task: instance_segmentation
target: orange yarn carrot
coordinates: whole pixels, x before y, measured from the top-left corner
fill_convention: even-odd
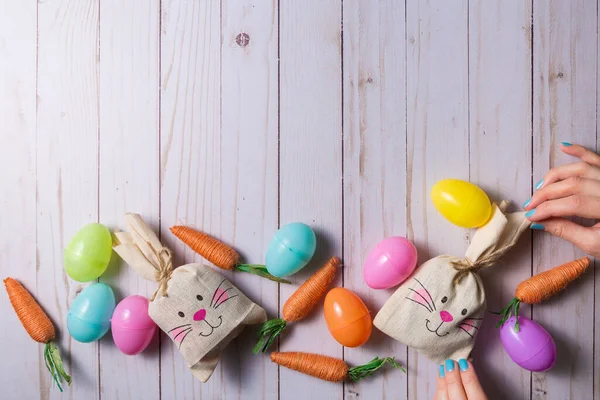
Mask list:
[[[269,348],[279,334],[286,328],[287,322],[292,322],[304,319],[318,303],[327,290],[334,278],[337,269],[341,262],[338,257],[331,257],[324,266],[317,271],[296,290],[288,299],[284,305],[283,310],[283,318],[278,318],[270,320],[263,324],[259,332],[259,340],[252,350],[256,354],[261,351],[264,352]]]
[[[274,276],[268,273],[264,265],[252,264],[244,264],[240,262],[241,258],[235,249],[208,234],[186,226],[174,226],[170,228],[172,233],[194,251],[218,267],[227,270],[232,270],[234,269],[254,274],[279,283],[290,283],[289,281]]]
[[[69,386],[71,383],[71,378],[65,371],[63,367],[63,363],[57,348],[52,342],[55,338],[55,329],[50,319],[33,297],[18,281],[12,278],[5,278],[4,282],[10,301],[17,315],[23,326],[32,339],[40,343],[45,344],[44,354],[44,358],[46,365],[59,389],[62,393],[62,388],[60,384],[64,379]]]
[[[518,317],[518,311],[521,302],[532,304],[537,304],[551,297],[555,294],[566,288],[570,283],[582,275],[587,269],[591,263],[587,257],[568,262],[552,269],[538,274],[521,282],[516,289],[515,296],[511,301],[508,306],[499,313],[502,317],[501,321],[496,325],[500,328],[513,312],[516,317],[515,332],[519,332]]]
[[[271,360],[277,364],[296,371],[324,380],[335,382],[339,382],[349,378],[355,382],[371,375],[376,371],[387,363],[389,363],[396,368],[406,372],[400,365],[396,363],[393,357],[389,357],[382,359],[377,357],[365,365],[349,368],[347,364],[342,360],[327,356],[309,353],[295,352],[273,352],[270,356]]]

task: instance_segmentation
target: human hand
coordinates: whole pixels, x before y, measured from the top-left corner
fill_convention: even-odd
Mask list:
[[[464,359],[460,359],[458,364],[452,360],[447,360],[444,364],[439,366],[439,370],[437,382],[436,393],[433,400],[488,400],[478,380],[477,376],[471,363]]]
[[[537,190],[530,200],[526,201],[522,206],[528,211],[526,215],[529,220],[533,222],[531,229],[545,230],[558,237],[564,238],[591,256],[600,257],[600,223],[588,228],[564,218],[576,216],[594,220],[600,219],[600,156],[581,146],[563,142],[561,149],[564,153],[578,157],[581,161],[552,168],[536,186]]]

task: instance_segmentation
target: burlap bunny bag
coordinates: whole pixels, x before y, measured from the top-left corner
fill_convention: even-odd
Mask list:
[[[469,357],[486,309],[486,299],[483,285],[478,273],[479,269],[491,266],[507,251],[515,245],[519,237],[528,228],[529,223],[523,212],[504,214],[508,202],[502,202],[500,206],[494,205],[493,215],[488,223],[476,231],[464,258],[447,255],[438,256],[425,262],[401,285],[384,305],[374,319],[374,325],[386,334],[416,350],[436,363],[441,363],[447,359],[456,360]]]
[[[180,351],[194,376],[203,382],[207,381],[213,372],[226,345],[242,331],[245,325],[262,323],[266,321],[266,311],[250,300],[226,279],[210,267],[199,264],[188,264],[172,270],[172,253],[161,244],[154,232],[150,230],[138,214],[127,213],[125,217],[127,228],[126,232],[116,231],[114,249],[142,278],[160,283],[158,289],[150,299],[149,315],[170,338]]]

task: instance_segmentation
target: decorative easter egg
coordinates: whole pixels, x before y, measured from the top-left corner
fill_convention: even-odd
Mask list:
[[[357,347],[363,345],[369,339],[372,329],[372,320],[368,309],[359,297],[354,293],[344,288],[334,288],[327,293],[324,302],[324,314],[328,329],[336,341],[347,347]]]
[[[527,370],[537,372],[548,370],[553,366],[556,360],[556,346],[553,338],[544,328],[535,322],[525,317],[519,317],[519,332],[515,332],[514,328],[516,320],[515,316],[511,316],[503,325],[500,330],[500,334],[501,340],[506,351],[512,360],[518,365]]]
[[[110,233],[106,226],[96,223],[91,223],[84,227],[75,234],[64,250],[64,264],[67,274],[73,279],[80,282],[86,282],[94,280],[101,276],[107,268],[111,258],[112,252],[112,238]]]
[[[459,226],[467,228],[476,228],[485,225],[491,217],[493,209],[490,200],[484,191],[474,184],[465,181],[454,179],[446,179],[437,182],[433,187],[431,191],[431,198],[437,210],[449,221]]]
[[[296,222],[285,225],[278,230],[269,244],[266,255],[266,267],[269,273],[277,277],[281,277],[293,275],[303,268],[313,257],[316,247],[316,237],[314,231],[306,224]]]
[[[134,355],[143,351],[149,344],[153,337],[157,327],[153,320],[149,317],[148,312],[149,302],[147,298],[137,295],[133,295],[125,298],[117,305],[112,316],[111,323],[111,330],[114,342],[121,352],[128,355]]]
[[[417,251],[413,243],[404,237],[395,236],[384,239],[375,246],[368,255],[365,261],[363,272],[364,279],[368,286],[374,289],[385,289],[393,287],[404,281],[415,269],[417,262]]]
[[[110,327],[110,321],[115,305],[115,298],[112,289],[104,283],[94,283],[83,290],[74,300],[69,310],[67,318],[67,325],[70,335],[77,341],[87,343],[98,340],[106,334]]]

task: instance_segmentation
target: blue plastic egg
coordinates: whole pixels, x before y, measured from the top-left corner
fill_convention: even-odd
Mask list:
[[[110,327],[110,320],[115,308],[115,298],[112,289],[104,283],[94,283],[83,290],[74,300],[69,310],[67,318],[67,326],[70,334],[77,342],[88,343],[98,340],[104,336],[108,331]]]
[[[281,277],[293,275],[304,267],[310,261],[314,254],[316,247],[316,237],[314,232],[308,225],[296,222],[285,225],[278,230],[269,244],[266,255],[266,267],[269,273],[277,277]]]

